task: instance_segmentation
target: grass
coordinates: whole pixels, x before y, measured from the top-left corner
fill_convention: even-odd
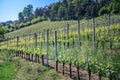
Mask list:
[[[8,60],[11,60],[10,57],[13,56],[8,54],[6,51],[0,51],[0,60],[2,61],[0,62],[0,80],[14,80],[17,72],[17,69],[15,65]],[[9,57],[9,56],[11,56]],[[9,55],[9,56],[8,55]]]
[[[19,69],[17,76],[17,80],[47,80],[45,79],[50,80],[65,80],[65,76],[61,76],[63,75],[57,73],[54,69],[51,69],[41,65],[41,64],[29,62],[27,61],[21,60],[20,63],[21,63],[21,67]]]
[[[14,65],[9,62],[2,62],[4,63],[0,64],[0,79],[3,80],[14,80],[17,72],[17,70]]]
[[[0,53],[0,61],[1,59],[0,66],[0,80],[47,80],[45,79],[50,80],[68,80],[67,77],[63,76],[63,75],[58,73],[53,69],[40,65],[42,64],[30,62],[20,58],[16,57],[12,55],[7,51],[3,50],[1,50]],[[9,56],[7,55],[12,56],[11,59],[9,59],[5,58]]]

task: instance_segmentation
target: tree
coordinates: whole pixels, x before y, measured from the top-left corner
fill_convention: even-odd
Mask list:
[[[19,12],[18,16],[19,22],[23,22],[24,21],[24,17],[22,12]]]
[[[110,6],[114,6],[112,8],[112,10],[113,8],[112,13],[120,13],[120,0],[113,0],[113,4]]]
[[[33,12],[33,6],[31,5],[27,5],[27,7],[24,7],[23,11],[21,12],[19,12],[18,17],[20,22],[26,21],[24,22],[28,21],[31,21],[33,18],[34,17]]]
[[[107,14],[108,10],[107,7],[103,7],[98,11],[100,12],[98,12],[100,16],[104,14]]]
[[[56,19],[58,16],[58,9],[59,7],[57,3],[55,3],[52,5],[51,6],[50,16],[51,20],[56,20]]]
[[[37,18],[40,14],[41,11],[41,7],[39,11],[39,8],[36,8],[34,12],[34,16]]]
[[[22,21],[24,22],[22,23],[30,21],[28,22],[30,22],[34,19],[39,17],[43,17],[45,18],[40,20],[45,20],[49,19],[53,21],[62,20],[74,20],[86,18],[88,19],[89,18],[95,17],[106,14],[113,13],[120,13],[120,0],[59,0],[59,2],[51,4],[51,5],[43,7],[37,8],[35,10],[33,14],[33,7],[32,5],[28,5],[25,7],[24,7],[23,11],[18,14],[18,17],[20,22]]]
[[[0,39],[1,37],[4,38],[4,35],[6,32],[5,28],[4,30],[1,23],[0,26]]]

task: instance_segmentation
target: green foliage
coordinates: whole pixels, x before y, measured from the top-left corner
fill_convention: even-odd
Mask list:
[[[17,57],[13,56],[12,55],[12,60],[10,63],[8,60],[7,61],[5,56],[7,56],[7,58],[11,57],[11,53],[12,54],[11,52],[10,54],[8,50],[1,50],[0,53],[0,79],[5,80],[16,80],[14,79],[23,80],[36,80],[34,79],[41,80],[45,80],[49,78],[51,80],[62,80],[60,79],[65,80],[66,78],[66,77],[61,75],[61,74],[58,73],[54,70],[41,65],[42,64],[33,63],[29,62]],[[1,64],[1,60],[2,58],[3,62]],[[9,54],[10,56],[8,56]]]
[[[106,8],[105,6],[101,8],[98,13],[99,13],[100,16],[107,13],[108,11],[107,6]]]
[[[115,61],[119,58],[115,56],[112,56],[117,53],[118,55],[119,51],[119,49],[118,51],[120,45],[118,44],[118,46],[117,47],[113,47],[117,45],[113,43],[120,43],[119,42],[119,32],[118,34],[119,28],[119,24],[115,24],[117,25],[111,25],[110,28],[110,34],[108,34],[108,31],[106,27],[96,27],[96,33],[97,37],[96,38],[96,42],[99,42],[96,50],[93,49],[92,44],[93,46],[92,37],[92,29],[85,29],[83,32],[81,29],[81,40],[83,41],[82,44],[82,49],[80,50],[78,50],[78,41],[77,43],[78,37],[77,29],[73,32],[71,31],[69,35],[69,40],[64,40],[64,39],[66,36],[66,34],[61,31],[58,33],[61,35],[58,35],[58,45],[59,55],[56,57],[54,49],[55,44],[53,47],[52,42],[54,42],[53,36],[54,37],[52,33],[50,34],[49,43],[49,50],[48,52],[50,61],[51,60],[55,60],[55,58],[60,62],[67,64],[71,64],[75,66],[76,68],[85,69],[88,71],[89,75],[93,74],[91,73],[96,73],[104,77],[111,77],[113,78],[111,79],[116,79],[116,75],[118,75],[119,71],[119,66],[118,64],[114,64],[114,62],[117,63],[115,62],[119,63],[119,59],[118,61]],[[5,45],[4,46],[4,42],[0,44],[3,44],[3,46],[1,46],[1,49],[6,49],[19,52],[20,51],[21,51],[25,54],[31,54],[36,55],[36,54],[40,56],[42,55],[46,56],[46,43],[47,42],[44,42],[44,38],[41,36],[38,37],[40,38],[37,38],[38,43],[37,41],[38,46],[35,46],[35,40],[34,36],[31,36],[30,41],[29,39],[28,43],[24,42],[24,38],[21,38],[19,41],[19,47],[16,47],[16,43],[13,42],[17,40],[15,38],[11,43],[9,47]],[[113,45],[111,50],[110,45],[110,38],[116,41],[112,42]],[[31,73],[31,68],[30,68],[26,71],[29,73]],[[69,47],[68,49],[67,43],[69,43]],[[74,44],[74,48],[73,45],[73,41],[75,40]],[[82,38],[83,36],[87,38]],[[113,52],[109,52],[112,50],[113,50]],[[101,47],[106,46],[103,48]],[[65,46],[64,44],[65,41]],[[117,59],[114,58],[116,57]],[[74,40],[73,39],[74,37]],[[45,40],[46,41],[46,38]],[[111,75],[112,73],[112,76]]]
[[[31,5],[27,5],[27,7],[24,7],[23,11],[21,12],[19,12],[18,16],[19,22],[25,22],[23,21],[27,22],[25,21],[31,21],[33,17],[33,6]]]
[[[1,64],[0,65],[0,79],[5,80],[14,80],[16,75],[17,70],[14,69],[16,69],[14,65],[9,62],[5,62]]]
[[[0,60],[3,60],[2,64],[0,61],[0,79],[5,80],[14,80],[15,79],[17,74],[15,73],[17,73],[17,69],[15,65],[9,61],[13,60],[12,59],[13,57],[14,56],[9,53],[8,52],[7,50],[1,50],[0,53]]]
[[[45,20],[44,16],[39,16],[38,18],[34,18],[31,22],[31,24],[34,24],[42,21]]]
[[[120,12],[120,5],[119,7],[120,3],[119,0],[112,0],[114,1],[108,0],[104,0],[100,1],[96,0],[61,0],[61,1],[54,3],[48,6],[49,7],[44,7],[36,8],[34,12],[33,10],[33,6],[32,5],[28,5],[25,7],[24,8],[22,12],[19,12],[18,16],[19,20],[18,22],[20,22],[21,24],[21,22],[25,23],[27,22],[31,22],[31,24],[34,24],[44,20],[48,19],[52,21],[70,20],[85,19],[90,19],[90,18],[99,16],[110,13],[113,14],[119,14]]]
[[[19,21],[22,22],[24,21],[24,17],[22,12],[19,12],[18,17]]]
[[[120,13],[120,0],[113,0],[112,9],[113,7],[112,13]]]
[[[4,34],[8,31],[7,30],[5,27],[4,29],[1,23],[0,26],[0,40],[4,38]]]
[[[31,22],[27,22],[25,23],[20,23],[18,27],[18,28],[22,28],[26,26],[30,26],[31,24]]]

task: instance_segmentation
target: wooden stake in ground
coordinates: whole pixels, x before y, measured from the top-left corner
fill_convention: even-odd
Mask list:
[[[37,48],[37,35],[38,34],[34,33],[34,37],[35,43],[35,48]],[[35,54],[35,62],[37,62],[37,54]]]
[[[108,14],[108,33],[110,44],[110,48],[112,51],[112,42],[110,32],[110,14]]]
[[[49,61],[48,63],[49,59],[48,55],[49,49],[49,30],[47,28],[47,32],[46,41],[46,63],[48,67],[49,65]]]
[[[17,49],[18,48],[19,36],[17,36],[16,45]],[[18,50],[16,53],[16,56],[18,56]]]
[[[69,49],[69,24],[67,24],[67,46]]]
[[[54,37],[55,41],[54,39],[55,43],[55,48],[54,46],[55,50],[55,62],[56,60],[55,67],[56,71],[58,71],[58,57],[57,44],[57,31],[55,31],[55,37],[54,35],[55,39]]]
[[[92,22],[93,34],[93,48],[95,51],[96,44],[96,42],[95,39],[96,41],[95,36],[96,38],[95,31],[96,33],[95,28],[95,22],[93,17]]]
[[[81,46],[80,41],[80,20],[78,20],[78,49],[80,50],[81,47],[79,46]]]

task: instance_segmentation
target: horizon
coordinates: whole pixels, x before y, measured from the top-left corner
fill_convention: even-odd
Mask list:
[[[23,0],[0,0],[0,16],[1,14],[0,18],[0,22],[12,21],[17,20],[18,20],[18,13],[22,11],[24,8],[25,7],[30,4],[33,5],[33,11],[38,7],[39,8],[40,7],[44,7],[56,2],[60,1],[58,0],[25,0],[27,1]]]

